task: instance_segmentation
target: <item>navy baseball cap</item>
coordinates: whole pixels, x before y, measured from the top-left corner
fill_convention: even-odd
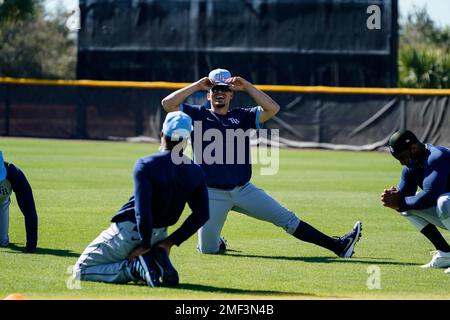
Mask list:
[[[232,86],[232,84],[231,83],[223,82],[227,79],[231,78],[231,74],[228,70],[219,68],[213,70],[209,73],[208,77],[212,83],[216,86],[220,85],[223,86]]]
[[[0,151],[0,181],[3,181],[6,177],[7,174],[6,169],[4,163],[4,161],[2,151]]]
[[[170,137],[174,139],[183,139],[189,136],[193,130],[192,125],[192,120],[190,116],[185,113],[181,111],[177,111],[173,112],[169,112],[166,117],[163,126],[162,131],[164,135]]]
[[[391,135],[389,139],[388,144],[390,151],[392,155],[396,156],[408,148],[413,144],[417,143],[419,141],[415,135],[415,134],[408,130],[400,130]]]

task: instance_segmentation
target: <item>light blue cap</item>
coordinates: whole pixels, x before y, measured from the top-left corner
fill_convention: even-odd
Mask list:
[[[185,113],[181,111],[176,111],[168,113],[163,124],[162,130],[163,134],[174,139],[178,139],[182,138],[183,139],[189,136],[193,130],[192,125],[192,120],[190,116]]]
[[[224,82],[226,79],[231,78],[231,74],[228,70],[217,68],[219,69],[215,69],[210,72],[208,77],[213,84],[216,85],[233,86],[231,85],[233,84]]]
[[[2,151],[0,151],[0,181],[3,181],[6,177],[7,174],[6,169],[4,163],[4,161]]]

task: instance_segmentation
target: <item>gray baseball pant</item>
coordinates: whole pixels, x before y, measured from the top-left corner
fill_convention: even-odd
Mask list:
[[[198,230],[198,248],[201,253],[211,254],[218,253],[220,244],[220,235],[229,211],[232,210],[242,213],[254,218],[272,223],[277,226],[281,227],[290,234],[294,233],[300,223],[300,219],[293,213],[280,204],[269,195],[261,189],[256,187],[249,182],[243,186],[228,190],[212,188],[208,188],[209,198],[210,219]]]
[[[0,203],[0,247],[4,247],[8,246],[9,242],[8,230],[9,228],[9,213],[10,199],[8,199],[8,200],[2,203]]]
[[[450,193],[445,193],[440,196],[437,201],[437,206],[426,209],[420,210],[410,210],[400,214],[405,217],[420,231],[427,225],[430,223],[440,228],[450,230]]]
[[[88,245],[79,258],[73,270],[73,278],[81,280],[115,283],[124,283],[137,280],[131,275],[127,257],[137,247],[142,243],[135,223],[127,221],[118,223],[112,223],[110,227],[102,232],[95,240]],[[167,228],[161,228],[157,229],[153,229],[152,241],[152,245],[167,238]]]

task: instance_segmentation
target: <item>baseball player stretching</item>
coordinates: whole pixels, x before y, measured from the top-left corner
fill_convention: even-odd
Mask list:
[[[8,227],[9,229],[9,208],[11,201],[10,197],[13,191],[14,191],[18,205],[23,214],[25,219],[26,235],[26,245],[25,252],[31,253],[36,251],[38,235],[38,219],[35,204],[31,187],[23,172],[13,164],[4,161],[2,152],[0,150],[0,247],[7,247],[9,244]]]
[[[181,111],[168,114],[162,127],[160,153],[146,156],[136,161],[133,174],[135,189],[134,194],[112,219],[112,225],[100,234],[84,251],[76,263],[73,274],[74,279],[118,283],[126,283],[130,281],[144,281],[151,287],[160,286],[160,276],[163,283],[170,286],[179,284],[178,274],[168,258],[171,248],[174,244],[178,246],[194,234],[209,218],[207,187],[202,169],[181,153],[192,130],[192,119]],[[167,227],[176,223],[181,215],[187,202],[192,212],[180,227],[168,236]],[[183,159],[182,164],[175,164],[173,159],[174,155]]]
[[[438,230],[437,226],[445,230],[450,230],[450,149],[440,146],[421,143],[413,132],[407,130],[403,130],[394,133],[390,138],[388,143],[392,156],[399,161],[403,167],[398,188],[393,187],[384,190],[381,196],[383,206],[394,209],[411,222],[435,247],[436,251],[432,252],[434,258],[428,263],[420,267],[424,268],[447,268],[445,272],[450,274],[450,246]],[[418,188],[422,189],[418,193]]]
[[[273,223],[302,241],[310,242],[330,250],[340,257],[351,257],[354,252],[354,247],[361,235],[362,224],[358,221],[354,226],[353,230],[342,237],[330,237],[322,233],[300,219],[293,213],[284,207],[262,190],[256,187],[250,182],[251,174],[250,150],[249,139],[245,139],[245,163],[199,163],[205,173],[208,187],[210,215],[210,219],[198,232],[198,248],[200,252],[208,254],[222,253],[226,248],[226,243],[220,235],[229,211],[233,210],[261,220]],[[236,160],[238,150],[230,150],[231,146],[237,146],[233,141],[228,141],[226,131],[230,129],[236,130],[259,129],[262,124],[277,114],[281,107],[266,94],[241,77],[232,77],[229,71],[222,69],[214,69],[209,75],[183,88],[172,93],[163,99],[161,103],[166,112],[180,110],[190,115],[193,120],[201,123],[202,138],[207,130],[220,131],[223,138],[223,156],[232,151]],[[258,106],[251,108],[234,108],[230,110],[230,102],[233,96],[233,90],[243,90],[252,97]],[[211,109],[202,106],[183,103],[189,96],[200,90],[208,90],[207,97],[210,102]],[[202,155],[209,143],[202,142],[198,151],[198,145],[194,140],[198,133],[194,124],[194,132],[191,136],[194,153],[194,161],[197,161],[197,154]]]

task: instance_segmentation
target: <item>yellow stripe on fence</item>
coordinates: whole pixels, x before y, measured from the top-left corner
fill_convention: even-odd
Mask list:
[[[160,89],[178,89],[188,85],[189,83],[160,82],[149,82],[127,81],[109,81],[87,80],[47,80],[35,79],[13,78],[0,78],[0,84],[5,83],[3,84],[32,85],[39,85],[62,86],[71,86],[94,87],[107,87],[130,88]]]
[[[343,94],[365,94],[388,95],[428,95],[435,96],[450,95],[450,89],[423,89],[401,88],[377,88],[343,87],[311,86],[274,85],[273,85],[256,85],[256,87],[264,91],[271,92],[287,92],[310,93]],[[167,89],[174,90],[183,88],[191,83],[161,82],[163,81],[153,82],[123,81],[109,81],[87,80],[48,80],[34,79],[12,78],[0,78],[0,84],[31,85],[69,86],[94,87],[131,88],[154,89]]]

